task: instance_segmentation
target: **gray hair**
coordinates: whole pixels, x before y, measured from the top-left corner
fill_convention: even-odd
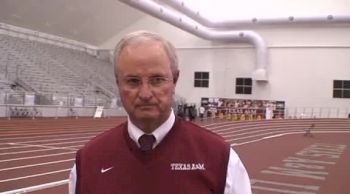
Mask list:
[[[146,31],[138,31],[127,34],[124,38],[122,38],[116,46],[114,50],[113,57],[113,61],[115,76],[117,76],[117,65],[118,59],[123,49],[129,45],[136,42],[141,42],[147,40],[153,40],[161,43],[163,46],[166,52],[171,63],[170,65],[171,69],[172,72],[174,76],[178,71],[178,59],[175,48],[171,43],[158,34],[152,32]]]

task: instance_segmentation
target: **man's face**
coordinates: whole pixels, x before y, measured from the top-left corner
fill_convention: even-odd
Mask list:
[[[160,124],[168,118],[171,109],[172,97],[175,91],[175,86],[177,78],[174,78],[170,67],[170,61],[161,43],[153,41],[147,41],[129,45],[123,49],[118,59],[117,74],[117,83],[125,110],[127,111],[132,122],[136,124],[147,122],[159,123]]]

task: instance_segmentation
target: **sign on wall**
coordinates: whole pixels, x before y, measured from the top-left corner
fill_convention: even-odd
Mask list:
[[[252,119],[265,119],[280,118],[284,118],[285,102],[283,101],[267,100],[245,99],[222,98],[212,97],[202,97],[201,101],[201,105],[206,108],[207,112],[212,116],[214,114],[217,116],[234,116],[241,120]]]

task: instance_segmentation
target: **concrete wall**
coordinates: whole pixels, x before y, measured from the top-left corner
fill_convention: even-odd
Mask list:
[[[199,104],[201,97],[218,97],[276,100],[284,100],[287,107],[319,107],[350,108],[350,99],[338,99],[332,97],[333,79],[350,80],[350,24],[330,24],[262,26],[249,27],[249,30],[253,30],[260,34],[267,43],[269,54],[269,64],[268,69],[269,83],[253,83],[253,91],[251,95],[235,95],[235,77],[251,77],[255,62],[255,50],[250,44],[220,43],[203,40],[152,17],[145,15],[142,19],[138,20],[101,46],[105,48],[113,48],[116,43],[124,34],[136,30],[151,30],[161,34],[174,43],[178,51],[180,62],[180,77],[176,91],[178,95],[185,97],[188,102]],[[339,14],[350,13],[350,5],[345,1],[332,2],[328,1],[316,1],[321,6],[312,6],[313,2],[297,1],[291,1],[292,5],[298,4],[306,12],[307,8],[312,8],[311,14],[327,13],[329,7],[331,14]],[[193,80],[195,71],[210,71],[210,77],[209,88],[194,88]],[[231,12],[240,8],[236,6]],[[280,14],[284,13],[280,6]],[[286,17],[290,14],[285,11]],[[288,5],[283,7],[288,10]]]

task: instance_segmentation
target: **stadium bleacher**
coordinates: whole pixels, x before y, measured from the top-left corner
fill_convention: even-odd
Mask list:
[[[30,92],[46,96],[57,96],[63,96],[71,98],[79,97],[83,99],[84,106],[109,103],[117,92],[114,79],[112,64],[97,58],[84,52],[42,43],[36,41],[0,34],[0,55],[1,83],[1,93],[10,93],[17,92],[8,85],[16,84],[26,92]],[[51,102],[53,105],[59,103],[59,99],[57,102]],[[67,101],[62,102],[67,103]]]

